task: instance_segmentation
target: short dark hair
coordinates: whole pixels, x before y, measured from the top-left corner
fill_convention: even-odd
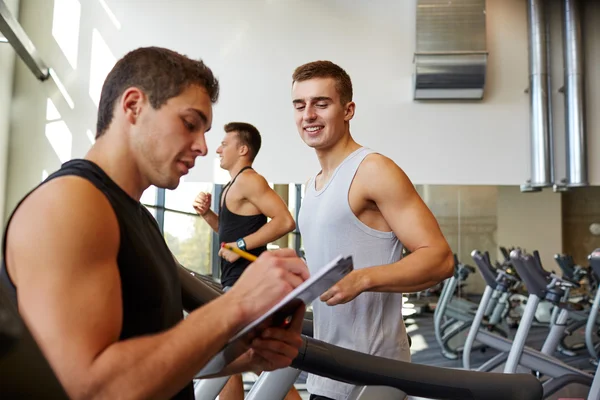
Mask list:
[[[103,84],[99,106],[96,133],[96,139],[105,133],[112,121],[116,101],[128,87],[137,87],[145,92],[153,108],[157,109],[166,103],[168,99],[178,96],[188,87],[194,84],[205,88],[210,98],[212,103],[216,103],[219,95],[219,83],[211,70],[200,60],[193,60],[184,55],[168,49],[157,47],[145,47],[131,51],[118,61],[108,75]]]
[[[240,122],[230,122],[223,127],[226,133],[232,132],[236,132],[241,143],[242,144],[248,146],[249,150],[250,160],[253,161],[258,153],[260,149],[261,145],[261,136],[257,128],[252,125],[248,123]]]
[[[345,70],[338,65],[330,61],[314,61],[302,65],[296,68],[292,76],[293,78],[293,82],[300,82],[316,78],[331,78],[335,80],[335,86],[340,98],[341,103],[345,104],[353,100],[353,91],[351,79]]]

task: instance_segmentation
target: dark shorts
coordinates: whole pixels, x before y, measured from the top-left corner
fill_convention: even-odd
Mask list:
[[[333,399],[326,397],[318,395],[311,394],[310,396],[310,400],[333,400]]]

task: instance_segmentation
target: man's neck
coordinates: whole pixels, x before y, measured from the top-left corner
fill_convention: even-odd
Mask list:
[[[123,143],[115,143],[115,138],[109,137],[100,137],[88,152],[85,158],[95,163],[122,189],[131,197],[137,201],[139,201],[144,191],[149,185],[142,176],[134,158],[127,151],[128,147]]]
[[[229,173],[232,179],[240,172],[243,168],[252,166],[252,163],[245,160],[238,160],[234,166],[228,170]]]
[[[324,177],[329,177],[330,175],[343,161],[349,155],[361,147],[358,143],[354,141],[350,134],[349,134],[339,141],[333,146],[326,149],[317,149],[316,152],[321,168],[321,172]]]

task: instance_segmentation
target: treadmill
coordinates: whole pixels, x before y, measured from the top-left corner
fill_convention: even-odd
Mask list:
[[[304,336],[304,343],[298,357],[294,360],[292,369],[301,370],[360,386],[396,388],[409,395],[438,399],[498,400],[503,399],[526,400],[538,400],[542,398],[542,386],[536,378],[527,374],[513,374],[509,375],[447,369],[408,363],[372,356],[341,348]],[[15,305],[8,297],[0,284],[0,398],[41,398],[68,399],[66,393],[19,315]],[[219,290],[181,266],[178,274],[182,279],[182,296],[184,307],[188,312],[220,296]],[[272,391],[261,399],[283,399]],[[282,369],[274,372],[284,372],[289,369]]]
[[[359,386],[358,399],[382,399],[379,389],[394,388],[400,399],[407,395],[431,399],[512,400],[541,400],[543,394],[542,385],[533,375],[489,373],[434,367],[398,361],[370,355],[346,349],[320,341],[305,335],[303,330],[303,343],[298,356],[289,368],[263,373],[253,388],[252,395],[263,400],[279,400],[283,399],[300,372],[304,371]],[[207,285],[206,280],[211,278],[202,277],[180,266],[180,273],[184,308],[190,312],[217,297],[219,291]],[[212,400],[218,395],[220,389],[210,392],[208,386],[200,386],[206,381],[215,382],[221,378],[203,380],[196,388],[196,399]],[[373,396],[368,396],[366,388],[374,389]],[[312,327],[307,322],[304,326],[312,331]]]

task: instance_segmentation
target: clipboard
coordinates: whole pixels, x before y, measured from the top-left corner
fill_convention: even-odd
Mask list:
[[[323,293],[353,270],[353,263],[351,255],[345,258],[340,255],[318,271],[297,287],[271,309],[248,325],[235,335],[224,348],[220,351],[193,377],[199,379],[221,372],[226,366],[244,353],[252,339],[261,334],[255,331],[271,318],[270,326],[282,326],[289,322],[292,316],[299,306],[308,306]]]

